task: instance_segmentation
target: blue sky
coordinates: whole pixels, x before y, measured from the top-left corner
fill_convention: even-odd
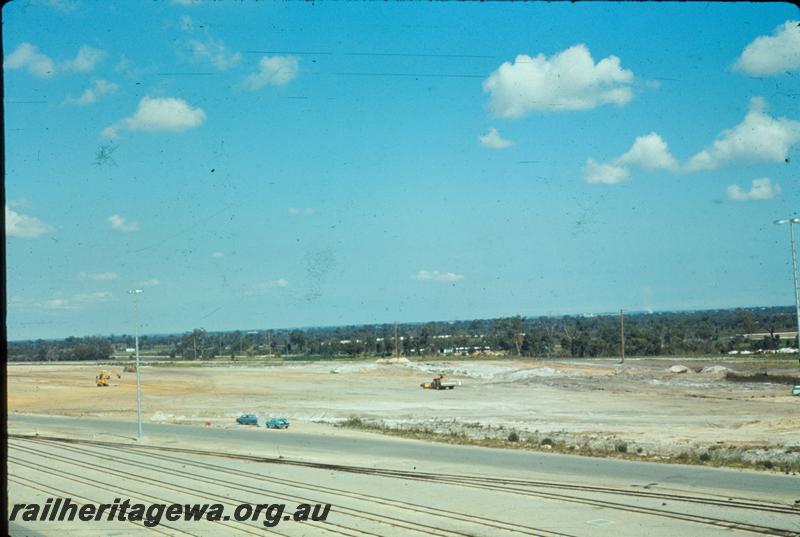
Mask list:
[[[117,2],[15,1],[4,7],[8,331],[10,340],[132,332],[133,304],[128,289],[139,288],[143,330],[150,333],[368,323],[637,310],[694,309],[792,303],[788,232],[771,222],[799,212],[800,198],[797,163],[800,140],[800,15],[791,4],[516,3],[512,4],[413,3]]]

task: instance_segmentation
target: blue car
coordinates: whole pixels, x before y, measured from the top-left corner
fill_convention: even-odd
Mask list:
[[[266,421],[265,424],[266,427],[272,429],[288,429],[289,425],[289,421],[285,418],[273,418]]]
[[[246,413],[248,414],[243,414],[239,416],[236,420],[237,423],[243,425],[258,425],[258,417],[254,414]]]

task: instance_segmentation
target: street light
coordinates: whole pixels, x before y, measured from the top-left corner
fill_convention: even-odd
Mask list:
[[[138,439],[141,443],[143,437],[142,432],[141,409],[141,396],[140,373],[139,342],[138,300],[138,295],[144,291],[140,289],[136,289],[132,290],[129,290],[128,293],[134,295],[135,323],[135,345],[136,367],[136,390],[137,412],[138,434]]]
[[[800,361],[800,297],[798,293],[797,268],[797,254],[793,230],[793,225],[800,224],[800,218],[792,218],[788,219],[782,219],[774,221],[774,224],[779,225],[788,224],[792,258],[792,271],[797,322],[797,338],[798,358]]]

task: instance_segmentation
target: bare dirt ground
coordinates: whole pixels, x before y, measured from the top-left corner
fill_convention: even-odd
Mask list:
[[[517,361],[508,359],[489,361],[416,362],[387,365],[368,361],[249,366],[242,365],[191,367],[144,366],[141,371],[143,390],[142,414],[148,422],[203,423],[213,427],[235,427],[234,418],[242,412],[255,412],[261,417],[284,416],[300,427],[342,423],[352,417],[372,427],[421,430],[469,439],[506,438],[513,430],[525,445],[542,449],[586,447],[655,459],[689,453],[727,454],[718,461],[734,460],[778,468],[796,468],[800,463],[800,397],[792,397],[790,385],[764,382],[732,382],[724,379],[726,372],[800,375],[796,362],[773,363],[767,367],[755,361],[668,359],[629,359],[623,366],[612,360]],[[122,373],[122,367],[79,364],[41,365],[12,364],[8,366],[8,412],[132,419],[135,415],[135,373]],[[423,390],[418,386],[439,372],[462,383],[457,389],[442,391]],[[111,387],[95,387],[94,377],[103,368],[112,372]],[[685,365],[689,371],[675,374],[668,369],[675,364]]]

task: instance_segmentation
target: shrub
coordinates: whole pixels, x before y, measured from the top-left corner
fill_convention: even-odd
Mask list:
[[[352,416],[345,420],[342,424],[343,426],[348,427],[361,427],[365,425],[363,421],[358,417]]]
[[[519,437],[517,433],[513,431],[508,435],[508,441],[511,442],[517,442],[519,441]]]
[[[626,443],[617,443],[615,446],[616,451],[620,453],[626,453],[628,448]]]

